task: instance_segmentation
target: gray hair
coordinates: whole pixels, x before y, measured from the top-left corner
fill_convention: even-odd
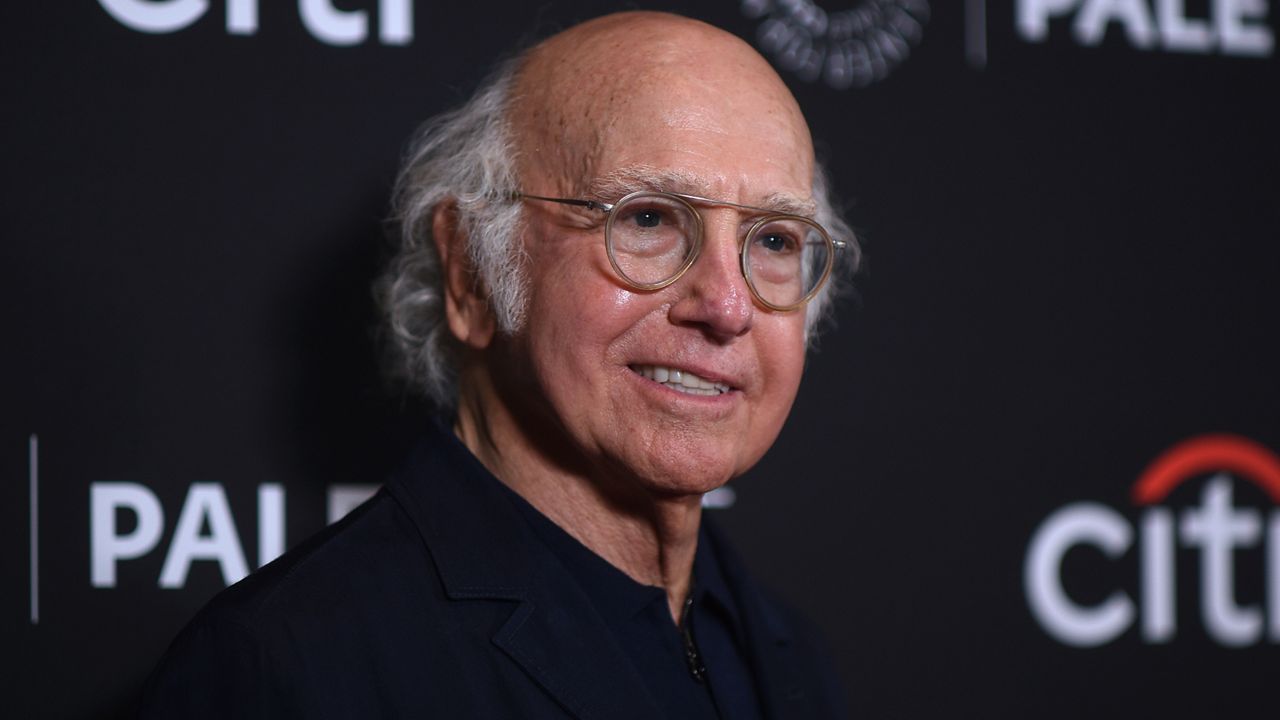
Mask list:
[[[465,239],[468,256],[487,292],[499,329],[512,334],[522,326],[525,308],[524,262],[520,244],[515,241],[521,220],[521,205],[504,200],[517,188],[513,143],[506,116],[519,62],[518,58],[502,64],[463,106],[428,120],[416,132],[394,185],[391,221],[397,248],[374,288],[385,326],[390,374],[441,407],[451,407],[456,399],[456,346],[444,320],[444,280],[432,228],[434,210],[443,202],[454,202],[458,230]]]
[[[397,178],[393,194],[391,222],[396,250],[374,287],[383,318],[389,375],[444,409],[456,404],[457,346],[445,322],[444,280],[432,228],[434,210],[443,202],[454,202],[459,233],[466,238],[467,253],[487,293],[500,332],[512,335],[523,327],[527,302],[526,257],[518,238],[523,205],[505,200],[518,189],[514,145],[508,119],[513,89],[522,58],[518,57],[501,64],[463,106],[430,119],[416,132]],[[817,209],[815,218],[834,239],[847,242],[828,285],[806,306],[806,332],[811,346],[816,337],[815,327],[830,315],[831,301],[848,282],[859,263],[860,251],[854,234],[831,203],[826,173],[816,162],[812,190]]]

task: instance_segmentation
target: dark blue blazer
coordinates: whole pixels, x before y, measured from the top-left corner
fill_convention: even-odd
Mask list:
[[[579,586],[521,517],[506,489],[452,436],[434,430],[376,496],[343,520],[214,598],[176,639],[147,684],[140,713],[143,718],[269,717],[274,718],[509,718],[650,719],[662,717],[643,680]],[[805,720],[844,716],[842,695],[831,666],[783,608],[764,597],[716,532],[704,530],[699,541],[711,543],[743,615],[751,659],[766,717]]]

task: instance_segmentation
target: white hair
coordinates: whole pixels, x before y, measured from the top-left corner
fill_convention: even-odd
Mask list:
[[[453,202],[458,232],[465,239],[468,256],[477,271],[500,331],[511,335],[523,327],[527,302],[526,257],[519,238],[522,204],[507,200],[519,189],[515,166],[515,149],[508,118],[515,81],[522,59],[518,57],[501,64],[463,106],[428,120],[416,132],[397,178],[393,195],[391,221],[395,251],[374,288],[382,312],[390,375],[444,409],[456,404],[457,346],[445,322],[443,275],[432,229],[434,211],[444,202]],[[860,250],[852,231],[831,204],[825,171],[815,162],[812,193],[817,208],[815,218],[834,239],[847,243],[827,285],[806,306],[806,331],[811,344],[816,338],[816,326],[830,314],[831,301],[859,265]]]
[[[806,304],[806,334],[811,348],[817,339],[817,328],[823,321],[832,319],[833,300],[851,287],[852,278],[859,268],[862,255],[861,246],[856,235],[832,201],[828,176],[821,162],[815,160],[811,190],[816,209],[813,219],[823,227],[834,241],[844,243],[844,250],[837,253],[828,283]]]
[[[458,232],[466,239],[466,251],[486,290],[499,328],[511,334],[522,326],[525,307],[525,279],[520,244],[515,242],[521,218],[521,205],[506,200],[517,188],[513,145],[506,113],[519,59],[506,62],[493,73],[465,105],[427,121],[417,130],[394,185],[391,220],[397,244],[394,254],[375,286],[387,336],[390,374],[442,407],[451,407],[456,397],[456,347],[445,322],[443,274],[432,228],[434,211],[443,202],[453,202]]]

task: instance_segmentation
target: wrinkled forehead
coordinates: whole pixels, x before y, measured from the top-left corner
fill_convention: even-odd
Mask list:
[[[707,176],[699,192],[714,193],[749,180],[785,186],[778,191],[807,196],[814,158],[807,126],[791,94],[763,58],[743,42],[717,30],[649,23],[628,33],[600,33],[565,48],[558,42],[533,50],[520,73],[512,108],[518,168],[522,181],[544,183],[541,190],[582,196],[604,177],[629,166],[678,168],[687,177]]]

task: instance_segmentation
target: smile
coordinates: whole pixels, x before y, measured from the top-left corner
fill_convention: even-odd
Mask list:
[[[674,390],[688,394],[706,396],[716,396],[727,392],[731,389],[729,385],[708,380],[689,371],[664,366],[644,365],[630,367],[633,371],[644,377]]]

